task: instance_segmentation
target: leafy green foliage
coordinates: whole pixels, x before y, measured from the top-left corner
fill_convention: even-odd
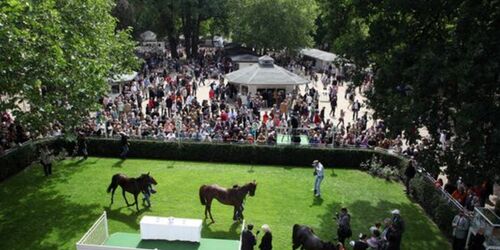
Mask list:
[[[326,19],[331,44],[334,51],[340,54],[344,54],[361,68],[371,65],[375,74],[374,91],[367,93],[369,105],[375,112],[375,117],[384,119],[393,136],[405,131],[412,142],[418,138],[417,129],[426,128],[432,138],[428,145],[439,153],[429,151],[429,159],[434,161],[433,172],[439,172],[438,166],[446,166],[446,173],[453,179],[460,175],[471,182],[475,182],[482,178],[500,176],[500,156],[498,149],[500,142],[500,99],[500,66],[499,62],[500,52],[498,44],[500,16],[498,15],[499,1],[485,1],[479,2],[470,0],[454,1],[369,1],[335,0],[335,4],[327,5],[330,1],[323,1]],[[443,150],[439,145],[439,130],[450,131],[452,139],[449,146]]]
[[[312,34],[315,32],[315,20],[318,13],[316,2],[313,0],[281,0],[277,1],[257,0],[243,0],[238,2],[233,9],[233,22],[232,26],[233,34],[233,39],[238,42],[244,43],[248,46],[259,49],[270,50],[281,50],[285,49],[292,53],[296,49],[304,47],[312,46],[313,42]]]
[[[360,164],[360,169],[366,171],[370,174],[377,177],[383,178],[389,181],[391,180],[398,181],[404,176],[404,168],[384,164],[384,162],[380,160],[374,155],[371,159],[367,161]]]
[[[455,215],[459,213],[458,209],[448,202],[436,188],[433,183],[426,179],[423,175],[418,174],[417,176],[410,181],[410,185],[412,197],[423,207],[426,212],[435,222],[446,236],[451,237],[452,235],[452,221]]]
[[[9,109],[25,125],[29,131],[43,133],[47,125],[57,120],[65,125],[68,130],[81,123],[86,115],[97,107],[99,98],[107,92],[108,88],[107,78],[115,74],[124,73],[137,65],[132,51],[135,43],[131,42],[128,30],[115,32],[116,21],[110,14],[112,3],[106,0],[67,1],[57,0],[30,1],[26,0],[8,0],[0,3],[0,69],[1,97],[0,110]]]

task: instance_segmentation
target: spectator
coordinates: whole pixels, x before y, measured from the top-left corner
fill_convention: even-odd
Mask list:
[[[484,232],[484,228],[480,228],[475,235],[473,233],[471,236],[469,245],[468,249],[471,250],[483,250],[485,249],[484,244],[485,239]]]
[[[392,211],[391,212],[393,216],[391,220],[391,225],[389,241],[390,242],[389,246],[394,247],[389,249],[395,249],[399,250],[400,248],[402,238],[403,234],[405,231],[405,224],[403,219],[402,218],[398,209],[396,209]]]
[[[253,226],[252,224],[248,224],[246,228],[246,229],[243,230],[242,235],[242,241],[241,250],[253,250],[255,245],[256,245],[256,239],[253,233],[252,234]]]
[[[353,248],[353,250],[365,250],[369,248],[369,246],[367,242],[367,236],[364,234],[360,234],[359,236],[359,240],[355,241],[351,241],[350,244]]]
[[[49,150],[47,145],[45,145],[41,148],[40,153],[41,158],[40,162],[43,167],[44,172],[45,176],[53,175],[52,174],[52,166],[53,156],[53,152]]]
[[[465,203],[466,194],[463,187],[460,187],[452,193],[452,197],[457,200],[460,204],[464,205]]]
[[[439,189],[443,187],[443,182],[442,178],[438,178],[438,180],[434,182],[435,187]]]
[[[347,208],[342,208],[340,212],[340,214],[336,214],[337,222],[338,225],[337,234],[338,241],[344,245],[346,239],[351,237],[352,236],[352,232],[350,223],[351,217],[349,213],[348,212]]]
[[[267,224],[263,224],[261,228],[264,233],[264,234],[261,239],[261,243],[259,245],[259,249],[262,250],[271,250],[272,248],[272,236],[270,228]],[[257,234],[259,234],[259,231],[257,231]]]
[[[414,179],[415,173],[416,175],[416,170],[414,166],[413,160],[410,160],[407,167],[405,171],[405,175],[406,179],[405,180],[406,192],[409,196],[410,192],[410,182],[413,177]]]
[[[469,222],[467,218],[465,215],[464,211],[460,211],[458,215],[455,216],[452,222],[453,231],[452,236],[453,234],[453,250],[461,250],[465,249],[466,238],[468,233],[469,227]]]

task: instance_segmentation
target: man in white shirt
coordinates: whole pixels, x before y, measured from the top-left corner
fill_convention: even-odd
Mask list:
[[[312,165],[314,168],[314,174],[315,178],[314,187],[314,195],[317,197],[321,196],[320,187],[322,181],[324,177],[324,168],[322,164],[317,160],[314,160]]]

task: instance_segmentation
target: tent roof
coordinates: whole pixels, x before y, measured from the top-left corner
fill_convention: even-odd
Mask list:
[[[338,56],[335,54],[328,52],[316,49],[308,48],[304,48],[306,49],[302,49],[300,53],[306,56],[310,57],[327,62],[332,62],[337,59]]]
[[[258,62],[259,58],[259,57],[249,54],[239,54],[241,55],[236,55],[230,56],[231,60],[234,62]]]
[[[244,68],[230,73],[225,75],[226,78],[230,83],[248,85],[284,85],[282,86],[291,85],[299,85],[308,83],[309,81],[285,69],[274,64],[274,60],[268,56],[264,56],[259,59],[259,63]]]
[[[150,31],[146,31],[141,34],[140,35],[140,36],[143,41],[155,41],[157,37],[157,36],[154,32]]]
[[[111,78],[110,77],[110,82],[116,82],[114,83],[123,82],[128,82],[134,80],[138,73],[134,71],[128,74],[124,74],[116,75]]]

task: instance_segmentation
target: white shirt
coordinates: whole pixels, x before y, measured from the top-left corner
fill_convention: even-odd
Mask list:
[[[319,162],[318,162],[315,167],[315,169],[317,176],[322,176],[320,177],[324,176],[324,169],[323,165]]]

